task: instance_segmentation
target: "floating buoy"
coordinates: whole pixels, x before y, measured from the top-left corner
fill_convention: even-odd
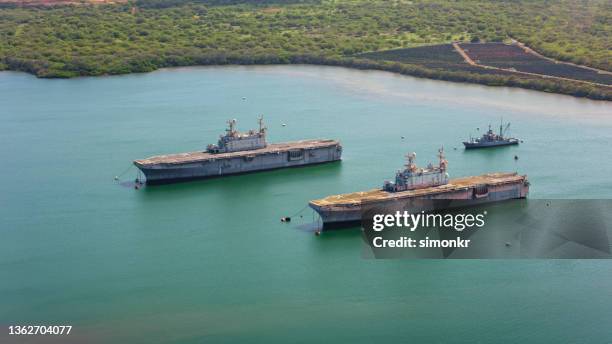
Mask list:
[[[115,181],[119,180],[119,178],[120,177],[116,176],[114,178]]]
[[[282,126],[285,127],[287,125],[284,123],[282,123]]]
[[[291,220],[291,218],[289,217],[282,217],[281,220],[281,222],[290,222]]]
[[[402,136],[401,135],[401,139],[404,139],[406,137]]]
[[[518,155],[515,155],[514,158],[514,160],[518,160],[519,159]]]
[[[457,147],[452,148],[455,150],[457,150]]]
[[[242,100],[246,100],[246,97],[242,97]]]
[[[505,245],[506,247],[510,247],[511,245],[511,243],[510,242],[506,242]]]

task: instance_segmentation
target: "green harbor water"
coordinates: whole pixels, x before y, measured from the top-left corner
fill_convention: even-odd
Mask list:
[[[388,73],[313,66],[275,66],[267,67],[219,67],[166,69],[147,74],[45,81],[23,73],[0,72],[0,323],[3,339],[10,324],[73,324],[73,334],[60,342],[125,343],[374,343],[378,342],[497,343],[607,343],[612,341],[612,261],[606,260],[363,260],[360,231],[349,230],[313,235],[313,212],[304,208],[309,200],[329,195],[378,187],[404,164],[404,154],[415,150],[420,166],[435,159],[437,147],[445,146],[451,177],[512,170],[529,175],[532,184],[529,198],[612,199],[612,104],[519,89],[495,88],[411,78]],[[312,138],[340,138],[344,147],[343,162],[298,169],[291,169],[134,190],[130,184],[137,172],[129,168],[132,160],[158,154],[198,150],[215,141],[229,118],[237,118],[239,129],[255,128],[258,114],[265,114],[271,142]],[[463,151],[461,141],[484,130],[489,122],[496,126],[501,119],[512,122],[512,134],[525,140],[520,146],[481,151]],[[280,217],[294,215],[292,223],[280,223]]]

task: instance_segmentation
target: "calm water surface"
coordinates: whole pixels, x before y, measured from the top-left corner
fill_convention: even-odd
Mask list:
[[[0,73],[0,288],[0,324],[73,324],[74,342],[156,343],[263,342],[274,343],[328,341],[370,343],[383,340],[401,342],[511,342],[602,343],[612,341],[612,262],[603,260],[444,261],[364,260],[358,231],[343,231],[314,237],[311,211],[304,210],[289,224],[280,223],[279,218],[301,212],[308,200],[330,194],[375,188],[402,166],[405,152],[416,151],[421,166],[434,159],[437,147],[446,147],[452,177],[496,171],[517,171],[528,174],[532,183],[530,198],[612,198],[610,146],[612,142],[612,104],[516,89],[484,87],[418,79],[391,74],[326,67],[283,66],[275,67],[222,67],[163,70],[148,74],[44,81],[22,73]],[[134,190],[112,180],[118,174],[124,182],[134,179],[135,169],[129,169],[131,160],[157,154],[197,150],[216,140],[228,118],[238,118],[240,129],[255,128],[258,114],[265,114],[271,141],[317,138],[339,138],[346,149],[341,163]],[[523,145],[490,151],[464,152],[459,142],[501,119],[512,122],[512,134],[525,139]]]

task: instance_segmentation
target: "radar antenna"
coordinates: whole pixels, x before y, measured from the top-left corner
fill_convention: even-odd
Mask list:
[[[405,156],[407,159],[407,163],[405,166],[408,171],[412,172],[416,171],[417,167],[415,163],[416,158],[416,154],[417,153],[414,152],[410,153]]]

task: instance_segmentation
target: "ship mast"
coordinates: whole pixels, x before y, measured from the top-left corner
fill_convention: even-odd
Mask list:
[[[227,131],[229,136],[233,136],[236,131],[235,129],[236,121],[237,123],[236,119],[232,119],[227,121],[228,127],[229,128],[225,130]]]
[[[510,126],[510,121],[504,128],[503,132],[505,133],[503,134],[507,134],[508,130]]]
[[[438,150],[439,154],[438,153],[439,161],[439,169],[442,171],[446,171],[448,163],[449,162],[445,159],[444,152],[444,148],[442,147]]]
[[[265,126],[263,120],[263,115],[260,115],[259,119],[258,117],[259,131],[262,134],[264,134],[267,128]]]

